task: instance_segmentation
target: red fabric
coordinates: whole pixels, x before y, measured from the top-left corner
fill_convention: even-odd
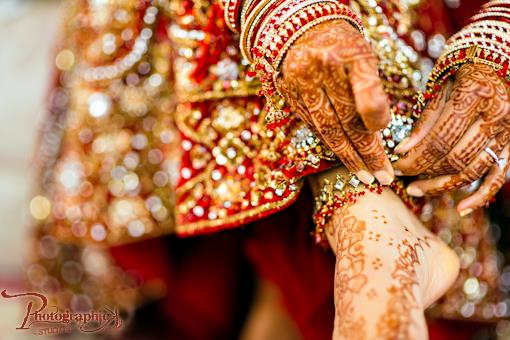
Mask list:
[[[244,275],[247,265],[243,255],[240,234],[233,232],[189,239],[179,239],[175,237],[169,237],[150,240],[110,249],[118,264],[142,280],[160,279],[165,283],[167,294],[160,304],[167,323],[160,326],[165,329],[166,339],[183,339],[187,340],[202,339],[235,339],[242,324],[242,314],[250,305],[250,293],[248,280],[252,281],[252,276]]]
[[[172,265],[172,261],[167,261],[167,249],[163,238],[158,238],[135,243],[110,248],[110,253],[114,258],[118,266],[127,270],[137,278],[142,281],[146,281],[154,279],[159,279],[165,282],[170,282],[170,272]]]
[[[333,254],[315,245],[310,234],[312,230],[312,198],[309,192],[305,187],[297,202],[292,206],[284,211],[252,224],[251,228],[252,236],[247,240],[245,248],[249,258],[256,270],[257,274],[272,282],[280,289],[283,303],[290,315],[294,320],[304,339],[330,339],[333,331],[334,311],[333,289],[335,260]]]
[[[461,6],[457,8],[447,8],[448,17],[451,23],[454,28],[454,33],[461,29],[464,25],[467,19],[477,13],[483,4],[487,2],[483,0],[471,0],[467,1],[465,0],[461,2]]]
[[[478,324],[474,323],[459,321],[437,320],[433,320],[428,323],[429,335],[430,340],[467,340],[472,339],[478,328]]]

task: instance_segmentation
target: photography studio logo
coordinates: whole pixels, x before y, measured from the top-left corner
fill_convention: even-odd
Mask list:
[[[97,333],[102,332],[109,328],[119,328],[123,325],[117,309],[104,308],[85,312],[72,312],[68,310],[64,311],[59,310],[57,306],[48,306],[48,299],[45,295],[35,292],[28,292],[9,295],[6,290],[2,290],[1,296],[6,299],[17,299],[24,303],[25,309],[23,318],[16,329],[23,331],[29,331],[34,335],[50,335],[71,333],[75,330],[85,333]]]

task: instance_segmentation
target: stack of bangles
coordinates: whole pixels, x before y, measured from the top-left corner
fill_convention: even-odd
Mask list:
[[[286,53],[292,44],[309,29],[323,22],[338,19],[343,19],[349,22],[364,35],[364,30],[360,18],[348,7],[336,0],[246,0],[240,9],[240,0],[226,0],[224,4],[225,18],[229,27],[236,32],[240,26],[240,50],[244,58],[250,62],[252,68],[248,75],[252,77],[257,75],[261,81],[262,89],[260,94],[265,96],[267,101],[266,114],[266,121],[270,129],[283,124],[287,121],[289,110],[283,97],[276,87],[276,82],[279,72],[279,68]]]
[[[445,50],[430,75],[426,97],[428,99],[433,96],[432,94],[437,92],[444,81],[458,70],[463,65],[469,63],[475,63],[488,65],[494,69],[498,75],[505,79],[506,83],[510,86],[510,71],[509,67],[510,57],[510,0],[496,0],[486,3],[478,13],[470,19],[469,23],[460,31],[449,39]]]

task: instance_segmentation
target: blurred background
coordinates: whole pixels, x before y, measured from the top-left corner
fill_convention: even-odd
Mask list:
[[[46,91],[48,86],[52,68],[53,50],[59,23],[59,0],[0,0],[0,171],[0,290],[18,291],[22,289],[23,279],[22,267],[29,224],[28,202],[31,191],[31,161],[39,123],[44,116]],[[0,302],[0,340],[9,339],[26,339],[28,334],[15,330],[20,320],[23,307],[3,298]]]

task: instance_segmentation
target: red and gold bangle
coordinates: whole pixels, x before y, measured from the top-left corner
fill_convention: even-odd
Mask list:
[[[508,54],[502,55],[486,47],[476,45],[465,46],[458,49],[455,49],[451,52],[441,56],[431,73],[427,85],[427,91],[425,94],[425,99],[429,100],[437,94],[445,80],[454,75],[461,66],[468,63],[473,63],[484,64],[492,67],[497,74],[504,79],[506,83],[510,86],[510,70],[509,65],[510,59]]]
[[[256,0],[244,0],[241,8],[240,19],[240,24],[241,30],[243,26],[244,26],[247,13],[248,13],[248,9],[250,9],[252,5]]]
[[[252,10],[248,10],[246,19],[245,19],[241,29],[240,46],[240,51],[242,56],[248,61],[252,62],[250,50],[251,49],[249,41],[250,34],[252,30],[252,26],[261,20],[263,15],[274,5],[275,1],[273,0],[263,0],[258,2],[256,6]]]
[[[494,6],[509,5],[510,7],[510,0],[492,0],[494,1],[490,1],[482,5],[482,8],[492,7]]]
[[[502,13],[506,13],[510,12],[510,7],[489,7],[481,10],[479,13],[492,13],[496,14],[502,12]]]
[[[281,48],[273,62],[273,68],[278,69],[287,51],[293,43],[295,41],[303,34],[308,30],[313,27],[323,22],[334,20],[345,20],[352,23],[363,33],[363,29],[361,24],[358,25],[354,24],[355,20],[349,15],[342,13],[344,11],[340,11],[340,13],[323,16],[319,18],[309,22],[302,27],[289,38]]]
[[[294,7],[294,6],[299,5],[300,1],[298,0],[293,0],[291,1],[283,1],[279,3],[270,16],[266,16],[260,25],[260,29],[256,31],[256,34],[252,43],[256,42],[259,44],[264,41],[267,36],[274,33],[271,30],[274,24],[280,24],[284,13],[286,13]],[[271,25],[268,24],[271,23]]]
[[[455,73],[461,66],[467,63],[475,63],[489,65],[510,86],[510,7],[505,7],[506,5],[510,6],[510,0],[493,0],[484,5],[479,13],[472,17],[468,25],[463,28],[460,32],[454,35],[449,39],[445,50],[438,60],[431,73],[427,86],[427,99],[433,97],[440,88],[441,84],[449,77]]]
[[[297,0],[292,0],[288,1],[283,0],[274,2],[267,12],[264,13],[267,15],[262,15],[261,19],[257,22],[247,29],[245,40],[245,46],[247,51],[249,51],[250,58],[252,58],[252,54],[251,52],[255,43],[260,40],[256,37],[262,35],[266,35],[268,30],[266,26],[277,21],[287,13],[292,12],[295,8],[296,4],[301,5]],[[311,0],[306,0],[301,3],[309,3]],[[312,0],[315,1],[322,1],[320,0]],[[249,59],[252,61],[254,59]]]
[[[283,97],[276,86],[276,82],[280,65],[287,51],[294,42],[309,29],[321,23],[332,20],[347,20],[364,34],[364,30],[361,21],[348,7],[336,1],[307,1],[306,5],[300,6],[295,9],[289,9],[286,13],[279,12],[277,17],[267,21],[267,27],[263,27],[264,32],[255,43],[255,47],[250,51],[253,57],[252,68],[253,75],[258,74],[262,85],[261,93],[267,98],[266,119],[269,129],[284,124],[288,119],[289,109],[285,104]]]
[[[236,33],[239,33],[240,17],[240,9],[242,0],[225,0],[224,5],[224,19],[227,26],[230,30]]]
[[[470,18],[471,21],[474,21],[485,18],[501,18],[510,19],[510,13],[494,12],[481,12]]]
[[[284,1],[272,12],[271,16],[268,16],[262,23],[252,43],[252,47],[255,43],[259,46],[268,46],[266,42],[268,37],[276,37],[275,28],[279,26],[282,22],[291,21],[293,16],[299,13],[303,8],[311,5],[317,3],[325,4],[328,0],[307,0],[299,2],[295,0],[290,1]]]
[[[340,15],[344,9],[344,6],[335,1],[321,1],[311,0],[303,3],[304,5],[295,12],[289,14],[271,25],[271,27],[265,30],[267,34],[260,37],[256,47],[265,51],[264,55],[272,65],[281,50],[290,38],[296,34],[309,22],[318,20],[326,16],[336,14]],[[318,16],[312,20],[308,19],[315,16]],[[347,17],[342,17],[342,19],[347,19]],[[274,64],[273,68],[278,68]]]
[[[496,35],[486,36],[488,35],[478,35],[472,34],[466,37],[459,37],[451,42],[454,42],[446,49],[444,53],[449,53],[452,51],[468,47],[472,45],[477,45],[491,50],[496,53],[505,54],[508,52],[510,46],[508,42],[506,42],[500,37]]]

